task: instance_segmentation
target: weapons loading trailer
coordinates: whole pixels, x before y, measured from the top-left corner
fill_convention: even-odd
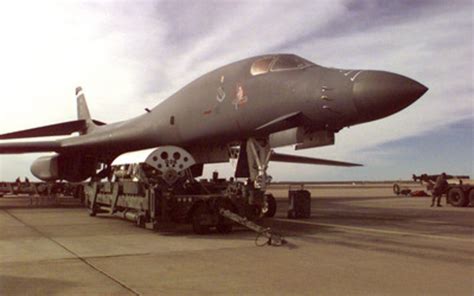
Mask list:
[[[215,173],[212,179],[196,181],[193,177],[190,169],[192,162],[188,167],[178,162],[164,162],[157,165],[149,161],[163,156],[165,152],[169,155],[175,155],[175,158],[192,160],[192,155],[187,155],[185,150],[174,151],[162,151],[158,150],[151,155],[143,162],[136,164],[124,164],[112,166],[113,177],[106,181],[93,181],[85,186],[85,200],[91,216],[102,214],[113,215],[134,222],[138,226],[156,230],[168,228],[170,224],[191,224],[195,233],[200,234],[210,233],[211,228],[215,228],[220,233],[230,233],[235,222],[258,232],[268,238],[268,244],[282,244],[284,240],[271,233],[270,229],[261,227],[253,222],[265,216],[274,215],[274,211],[267,211],[269,207],[274,209],[275,201],[272,195],[265,195],[264,191],[254,188],[250,182],[246,184],[238,181],[221,179]]]

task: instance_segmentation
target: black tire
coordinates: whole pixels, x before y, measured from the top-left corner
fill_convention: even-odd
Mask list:
[[[472,205],[470,206],[474,206],[474,188],[470,190],[469,193],[469,199],[468,199],[470,204]]]
[[[448,201],[452,206],[459,207],[464,207],[468,205],[469,204],[469,200],[466,195],[461,189],[462,188],[453,188],[448,191],[447,197]]]
[[[408,197],[410,195],[411,191],[410,189],[402,189],[401,191],[400,189],[400,194],[405,195],[403,196]]]
[[[138,215],[137,218],[136,222],[136,226],[139,227],[144,228],[145,226],[145,216],[143,215]]]
[[[272,194],[266,194],[265,197],[264,206],[262,210],[264,214],[264,217],[270,218],[275,216],[275,215],[277,208],[276,200]]]
[[[193,212],[192,217],[192,221],[193,231],[197,234],[201,235],[209,233],[210,226],[208,225],[203,225],[202,222],[202,216],[206,215],[210,215],[210,213],[209,209],[206,204],[202,203],[196,207]]]
[[[216,230],[220,233],[225,234],[231,233],[233,228],[233,225],[230,223],[220,223],[216,226]]]
[[[262,207],[257,205],[247,205],[245,210],[245,214],[244,216],[249,220],[255,222],[262,218],[263,218],[264,215],[262,211]]]
[[[288,219],[294,219],[295,217],[295,213],[292,211],[288,211],[287,216]]]
[[[398,184],[394,184],[393,187],[393,193],[397,195],[398,197],[400,194],[400,186]]]

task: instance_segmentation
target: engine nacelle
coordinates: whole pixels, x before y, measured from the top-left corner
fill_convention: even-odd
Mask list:
[[[97,164],[97,162],[87,158],[69,155],[53,154],[55,155],[44,156],[40,157],[32,164],[30,169],[32,174],[36,177],[42,180],[47,181],[64,180],[72,182],[78,182],[83,181],[92,176],[95,175]]]
[[[34,161],[30,168],[32,174],[39,179],[46,181],[51,181],[59,179],[58,160],[58,155],[53,155],[51,156],[43,156]]]

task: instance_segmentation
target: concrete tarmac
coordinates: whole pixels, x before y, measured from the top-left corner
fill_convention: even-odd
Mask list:
[[[89,217],[85,208],[75,207],[54,208],[19,206],[13,207],[0,199],[0,295],[474,295],[474,208],[455,208],[443,203],[443,208],[430,208],[430,197],[397,197],[392,194],[391,184],[363,185],[316,185],[306,186],[312,193],[312,218],[292,220],[286,218],[288,185],[275,185],[269,190],[279,199],[277,216],[264,222],[285,236],[289,243],[280,247],[258,247],[253,243],[256,237],[253,232],[237,227],[232,234],[224,235],[215,233],[202,236],[193,234],[190,226],[180,226],[174,230],[157,232],[135,227],[132,223],[112,217]]]

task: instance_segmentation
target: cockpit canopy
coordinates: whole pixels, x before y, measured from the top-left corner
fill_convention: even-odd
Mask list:
[[[292,54],[283,54],[281,55],[271,56],[262,58],[255,61],[252,65],[250,71],[251,75],[259,75],[267,73],[270,71],[272,72],[293,70],[297,70],[305,68],[314,64],[302,58]]]

